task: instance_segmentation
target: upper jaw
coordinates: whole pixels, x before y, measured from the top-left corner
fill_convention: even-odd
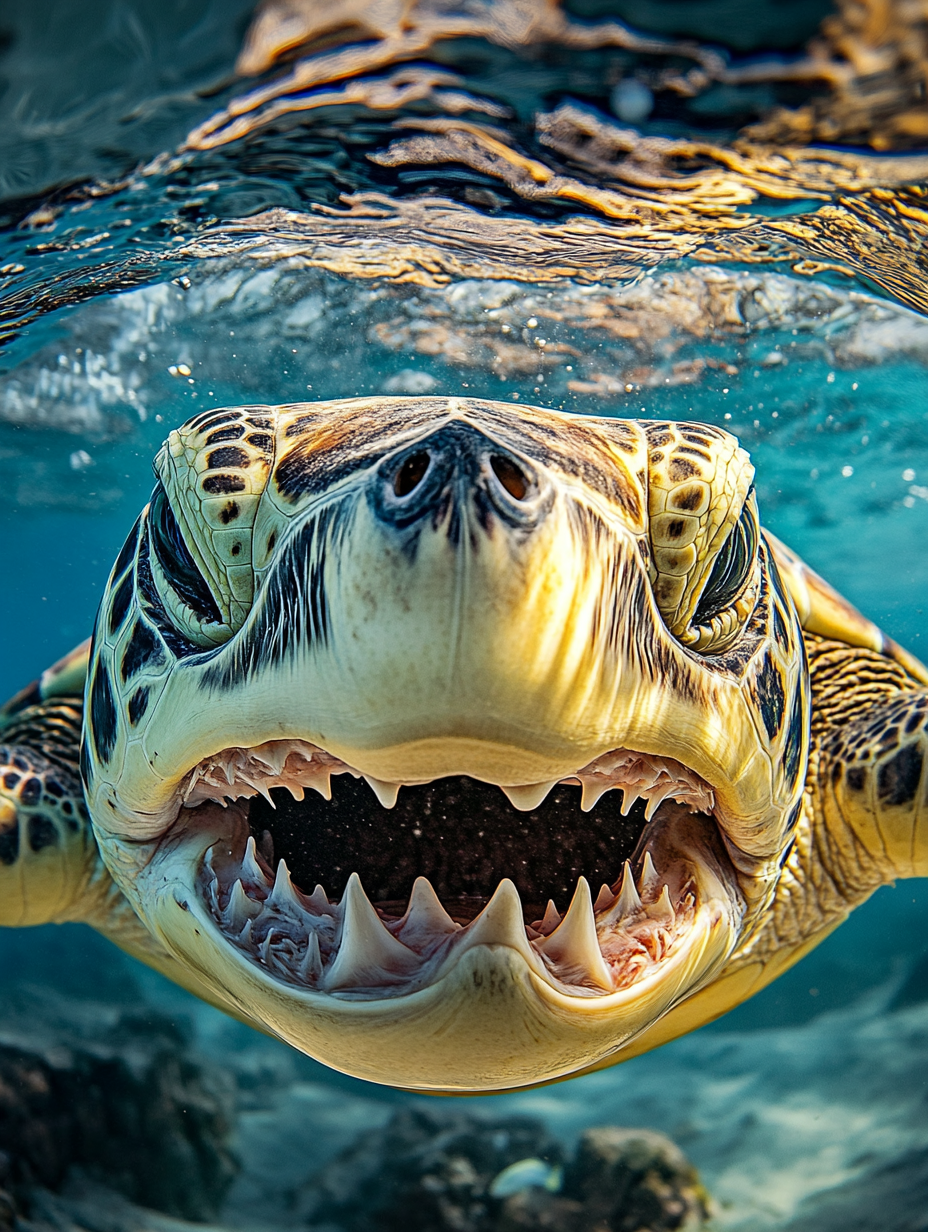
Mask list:
[[[423,777],[405,775],[402,781],[385,780],[357,770],[324,749],[301,739],[272,740],[254,747],[233,747],[204,759],[187,774],[178,794],[186,807],[267,793],[273,787],[285,787],[299,800],[308,787],[331,799],[331,776],[346,773],[365,778],[384,808],[393,807],[402,786],[425,783],[449,773]],[[625,813],[638,797],[648,800],[648,819],[663,800],[669,798],[690,806],[693,811],[711,813],[715,807],[715,793],[705,780],[671,757],[664,758],[616,748],[572,772],[536,782],[509,781],[509,775],[498,784],[516,809],[527,811],[539,805],[558,782],[579,782],[583,791],[581,809],[590,811],[604,792],[617,788],[623,790]]]

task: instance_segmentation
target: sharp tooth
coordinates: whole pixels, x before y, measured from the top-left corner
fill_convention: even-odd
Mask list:
[[[613,985],[611,973],[603,958],[598,942],[589,885],[584,877],[580,877],[568,911],[560,925],[544,942],[538,944],[538,948],[555,963],[579,970],[587,980],[606,990],[612,991]]]
[[[319,883],[314,888],[313,894],[307,897],[307,903],[317,914],[332,914],[332,907],[324,889]]]
[[[245,925],[261,913],[262,905],[256,902],[246,894],[241,880],[236,880],[233,885],[227,905],[222,914],[223,921],[234,935],[240,935]]]
[[[511,786],[502,786],[501,789],[515,809],[521,811],[530,811],[538,807],[545,799],[551,790],[559,783],[561,779],[554,779],[549,781],[530,784]]]
[[[656,894],[659,879],[652,859],[650,851],[646,851],[642,864],[642,868],[638,883],[642,896],[649,895],[653,898]]]
[[[615,896],[608,885],[604,884],[601,887],[593,906],[594,913],[598,913],[607,909],[614,903]]]
[[[583,778],[582,783],[581,810],[585,812],[592,811],[599,799],[615,785],[610,780],[599,777],[595,779]]]
[[[633,806],[640,797],[638,792],[635,788],[628,786],[623,786],[622,790],[623,796],[621,811],[622,816],[627,816]]]
[[[325,800],[329,801],[332,799],[331,780],[331,771],[321,771],[305,785],[321,794]]]
[[[553,900],[549,898],[545,912],[540,924],[540,932],[547,936],[557,928],[561,922],[561,917],[557,910]]]
[[[649,797],[645,813],[646,820],[650,820],[665,798],[673,793],[674,789],[674,783],[669,783],[664,788],[655,790]]]
[[[382,781],[367,775],[362,776],[371,788],[383,808],[392,809],[395,805],[401,784]]]
[[[322,975],[323,968],[318,937],[315,931],[310,930],[306,944],[306,948],[299,965],[298,974],[301,980],[306,984],[317,983]]]
[[[289,782],[284,785],[291,795],[294,800],[301,802],[305,796],[304,788],[302,784],[293,782]]]
[[[301,903],[292,884],[289,871],[285,861],[281,859],[278,865],[272,892],[266,901],[265,906],[294,915],[297,919],[301,918],[305,913]]]
[[[213,863],[214,846],[208,849],[204,857],[204,866],[208,874],[206,892],[211,906],[215,912],[218,911],[219,905],[218,897],[219,885],[218,876]]]
[[[661,926],[670,927],[675,923],[675,912],[670,897],[668,885],[664,884],[660,897],[647,910],[647,915]]]
[[[505,946],[516,950],[539,974],[545,974],[545,970],[536,952],[530,944],[526,933],[520,896],[513,882],[509,879],[503,879],[485,908],[462,932],[460,941],[455,947],[456,954],[477,946]]]
[[[407,945],[411,939],[423,943],[434,938],[459,931],[460,925],[454,922],[444,909],[428,879],[419,876],[414,883],[408,906],[398,932]]]
[[[257,858],[256,846],[254,836],[250,834],[246,844],[245,854],[241,866],[243,877],[249,881],[265,886],[269,886],[269,880]]]
[[[340,944],[337,955],[326,976],[325,987],[330,991],[347,988],[376,986],[384,983],[386,979],[395,982],[395,977],[410,974],[419,966],[419,958],[386,929],[364,892],[357,874],[353,873],[348,881],[342,901],[343,919]]]
[[[628,861],[624,865],[623,876],[619,894],[608,914],[602,921],[604,925],[612,926],[637,914],[642,909],[642,903],[635,886],[633,874]]]
[[[271,954],[272,940],[275,931],[272,927],[267,933],[264,940],[259,947],[259,955],[262,961],[268,966]]]
[[[262,779],[256,782],[249,780],[251,785],[268,803],[271,807],[276,810],[276,805],[270,794],[270,791],[266,781]]]
[[[213,860],[214,862],[215,843],[207,849],[204,858],[204,864],[210,875],[210,881],[216,880],[217,876]]]

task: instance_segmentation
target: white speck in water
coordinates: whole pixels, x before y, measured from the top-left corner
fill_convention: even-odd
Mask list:
[[[827,374],[826,382],[830,384],[835,382],[835,373],[832,371]]]
[[[906,468],[902,473],[902,480],[907,483],[913,482],[916,478],[916,471],[911,468]]]
[[[846,465],[841,468],[841,473],[843,477],[848,478],[852,477],[854,473],[854,466]]]
[[[528,328],[533,329],[538,326],[538,320],[534,317],[530,317],[526,323]]]
[[[614,114],[622,121],[632,124],[640,123],[651,114],[654,104],[654,97],[648,86],[635,78],[629,77],[620,80],[611,93],[610,104]]]
[[[819,477],[819,473],[820,473],[818,468],[813,468],[810,472],[810,478],[813,480],[817,480]]]
[[[851,387],[853,391],[857,391],[859,386],[858,387],[858,382],[854,382]]]
[[[79,449],[70,454],[69,461],[71,469],[75,471],[80,471],[94,465],[94,461],[90,454],[83,449]]]
[[[731,413],[727,412],[725,413],[724,414],[724,419],[727,420],[731,420],[732,416]]]

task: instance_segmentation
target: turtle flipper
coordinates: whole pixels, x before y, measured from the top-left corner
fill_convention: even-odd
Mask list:
[[[180,963],[149,933],[111,877],[101,857],[85,803],[78,765],[83,704],[79,697],[58,697],[53,685],[65,675],[56,671],[62,665],[70,671],[69,660],[77,659],[76,671],[86,675],[86,647],[81,647],[0,711],[0,926],[18,927],[50,923],[81,922],[89,924],[125,951],[208,1002],[259,1028],[234,1005],[227,1005]],[[51,675],[51,700],[33,701],[42,683]]]
[[[28,685],[0,707],[0,733],[24,710],[50,700],[69,700],[80,710],[86,679],[91,642],[88,638],[42,673],[40,677]]]
[[[784,544],[765,531],[782,579],[795,604],[807,639],[813,687],[813,747],[818,768],[814,795],[827,843],[836,856],[835,876],[847,880],[837,891],[853,899],[898,876],[928,876],[928,733],[928,668],[881,631]]]
[[[84,801],[77,764],[82,708],[79,699],[25,706],[7,720],[0,733],[0,925],[20,926],[83,918],[101,894],[106,897],[108,877],[101,863]]]
[[[909,876],[928,876],[928,692],[898,662],[870,650],[852,649],[837,641],[809,640],[816,686],[816,723],[821,735],[818,775],[819,805],[836,858],[836,868],[857,879],[868,866],[879,873],[881,882]]]

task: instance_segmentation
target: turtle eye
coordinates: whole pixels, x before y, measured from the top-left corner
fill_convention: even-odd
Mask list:
[[[704,654],[720,654],[736,640],[752,611],[756,595],[753,584],[759,539],[759,525],[753,487],[749,492],[740,516],[720,548],[698,599],[692,619],[680,640],[690,648]]]
[[[732,605],[744,589],[750,577],[756,555],[758,538],[756,514],[750,494],[739,519],[720,550],[700,597],[692,621],[693,626],[705,625]]]
[[[148,512],[148,529],[151,552],[150,556],[152,577],[167,614],[179,632],[195,644],[207,648],[226,642],[234,631],[223,616],[214,594],[186,544],[178,521],[164,487],[159,483],[154,492]]]
[[[184,542],[180,529],[163,487],[159,484],[152,499],[150,511],[150,526],[151,542],[164,575],[181,600],[203,621],[220,624],[222,617],[213,595]]]

